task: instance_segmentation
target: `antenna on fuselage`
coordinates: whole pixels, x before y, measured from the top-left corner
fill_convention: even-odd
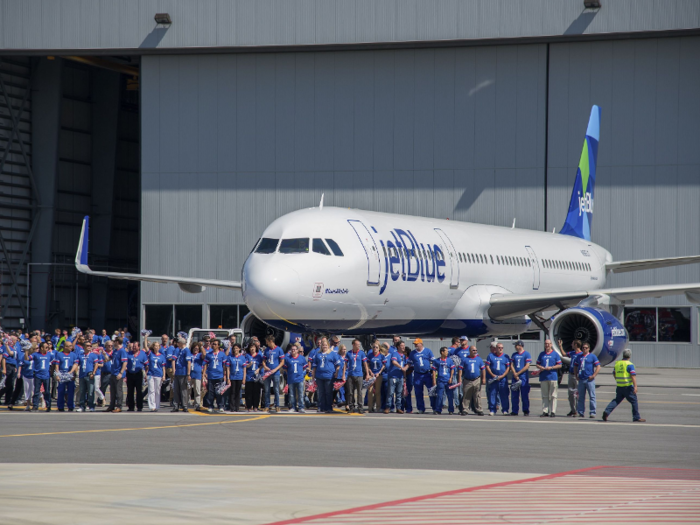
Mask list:
[[[319,209],[322,210],[323,206],[324,195],[326,194],[322,194],[320,201]]]
[[[513,221],[512,225],[512,229],[514,229],[516,224],[516,218],[514,218]]]

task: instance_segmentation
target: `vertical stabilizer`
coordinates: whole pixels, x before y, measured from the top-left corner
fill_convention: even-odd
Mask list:
[[[565,223],[559,234],[571,235],[590,241],[594,202],[594,193],[600,125],[600,107],[593,105],[591,112],[581,155],[577,171],[568,212]]]

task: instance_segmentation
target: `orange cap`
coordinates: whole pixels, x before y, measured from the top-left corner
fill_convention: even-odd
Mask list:
[[[413,344],[420,344],[418,343],[422,344],[423,342],[423,340],[419,338],[416,338],[413,342]]]

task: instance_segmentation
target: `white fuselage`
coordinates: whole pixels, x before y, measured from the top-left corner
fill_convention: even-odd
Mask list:
[[[523,294],[601,289],[605,283],[605,263],[612,261],[611,254],[600,246],[571,236],[445,220],[331,207],[300,210],[277,219],[263,233],[263,239],[333,239],[343,252],[342,256],[315,253],[310,246],[308,253],[251,253],[243,268],[243,293],[247,305],[256,316],[275,327],[292,332],[335,332],[350,335],[373,334],[467,335],[471,337],[518,334],[530,328],[529,318],[523,317],[497,322],[487,316],[491,294]]]

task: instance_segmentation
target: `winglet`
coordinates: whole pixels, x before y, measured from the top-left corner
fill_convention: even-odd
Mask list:
[[[596,104],[592,107],[579,164],[577,171],[566,221],[559,234],[571,235],[590,241],[593,212],[594,194],[600,126],[600,108]]]
[[[89,216],[85,216],[83,221],[79,244],[76,255],[75,262],[76,268],[83,273],[89,273],[90,271],[88,264],[88,254],[89,220]]]
[[[323,208],[324,194],[322,194],[320,201],[319,210],[322,210]]]

